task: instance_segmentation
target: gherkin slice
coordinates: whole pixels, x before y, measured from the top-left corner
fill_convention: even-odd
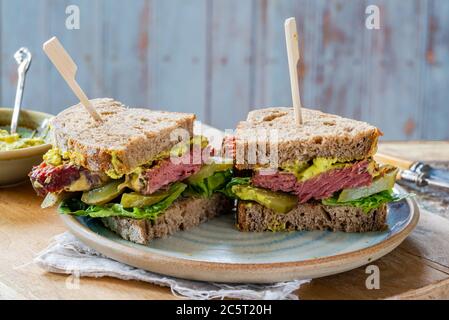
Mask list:
[[[268,190],[260,188],[247,185],[236,185],[232,187],[232,191],[240,200],[254,201],[279,213],[286,213],[295,208],[298,202],[297,196],[285,193],[279,192],[275,192]]]
[[[122,186],[123,180],[114,180],[98,188],[93,189],[89,191],[83,192],[81,199],[81,201],[87,204],[94,205],[100,205],[105,204],[109,202],[117,197],[123,193],[124,188]]]
[[[356,188],[346,189],[342,190],[338,198],[337,202],[345,202],[352,201],[357,199],[364,198],[382,191],[392,189],[395,183],[397,173],[397,169],[394,169],[387,172],[383,175],[375,178],[370,186]]]

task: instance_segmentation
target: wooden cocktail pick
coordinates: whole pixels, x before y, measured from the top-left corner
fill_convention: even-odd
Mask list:
[[[300,99],[299,86],[298,66],[300,57],[299,53],[298,36],[297,32],[296,21],[294,17],[286,19],[284,24],[285,30],[287,52],[290,77],[291,89],[295,118],[295,121],[298,126],[302,124],[301,103]]]
[[[100,116],[92,105],[84,92],[79,85],[75,79],[77,68],[77,66],[56,37],[53,37],[47,41],[43,45],[43,49],[49,58],[76,96],[77,96],[81,103],[87,110],[94,120],[102,122],[102,120]]]

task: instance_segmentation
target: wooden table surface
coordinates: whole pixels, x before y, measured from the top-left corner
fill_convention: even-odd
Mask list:
[[[81,278],[79,289],[71,289],[66,284],[67,276],[45,272],[32,263],[33,257],[48,245],[52,237],[66,230],[58,216],[53,209],[40,209],[41,198],[36,197],[30,185],[26,184],[18,187],[0,190],[0,299],[175,299],[169,289],[136,281],[125,281],[109,278]],[[363,267],[338,275],[317,279],[299,289],[296,293],[303,299],[321,299],[418,298],[449,298],[449,211],[446,199],[446,208],[439,207],[438,214],[422,209],[420,222],[414,232],[393,252],[373,263],[380,268],[380,290],[367,290],[365,284],[367,276]],[[434,161],[449,161],[449,142],[411,142],[405,143],[393,142],[382,144],[379,150],[410,158]]]

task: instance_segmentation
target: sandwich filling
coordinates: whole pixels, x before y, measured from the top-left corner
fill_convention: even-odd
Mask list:
[[[366,214],[385,203],[401,200],[405,196],[392,193],[398,169],[391,166],[381,166],[369,157],[361,160],[345,161],[333,158],[318,158],[308,161],[294,161],[282,165],[276,169],[259,167],[249,171],[242,171],[243,177],[235,177],[226,187],[224,192],[230,197],[245,201],[258,203],[279,213],[287,213],[300,204],[311,202],[331,206],[353,206],[361,208]]]
[[[111,154],[111,169],[106,172],[93,172],[82,166],[77,155],[72,153],[62,152],[55,148],[47,152],[42,163],[38,166],[34,167],[29,175],[34,188],[39,195],[46,197],[43,204],[44,208],[59,203],[59,211],[66,214],[81,215],[96,217],[105,217],[116,216],[140,219],[155,219],[180,197],[210,197],[229,182],[232,176],[232,163],[224,163],[219,159],[210,157],[212,150],[209,146],[206,138],[198,136],[191,140],[189,144],[181,145],[163,152],[147,162],[126,174],[120,171],[120,161]]]
[[[279,170],[271,174],[264,174],[259,171],[254,172],[252,180],[252,185],[274,191],[280,191],[290,193],[297,195],[299,202],[304,203],[312,199],[320,200],[330,197],[336,192],[343,189],[360,187],[370,185],[373,179],[372,172],[374,167],[372,162],[368,160],[363,160],[337,168],[326,170],[322,172],[317,171],[314,175],[306,174],[312,166],[307,168],[301,173],[297,175],[287,172]],[[314,162],[324,161],[315,159]]]

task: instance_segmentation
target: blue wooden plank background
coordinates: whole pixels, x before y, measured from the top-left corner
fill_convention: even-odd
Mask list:
[[[33,62],[28,74],[23,106],[53,113],[75,103],[76,99],[41,50],[44,41],[56,34],[79,66],[77,79],[90,97],[111,96],[131,106],[178,111],[195,112],[199,119],[222,129],[231,128],[252,109],[267,106],[285,106],[291,104],[283,24],[286,17],[295,16],[298,23],[301,50],[300,81],[302,102],[306,106],[368,121],[380,127],[385,134],[384,139],[449,139],[449,0],[339,0],[135,0],[131,1],[111,0],[0,0],[0,106],[13,105],[17,76],[13,53],[21,46],[27,46],[33,52]],[[365,26],[367,5],[376,5],[380,8],[381,30],[368,30]],[[80,30],[65,29],[66,7],[72,3],[80,8]]]

